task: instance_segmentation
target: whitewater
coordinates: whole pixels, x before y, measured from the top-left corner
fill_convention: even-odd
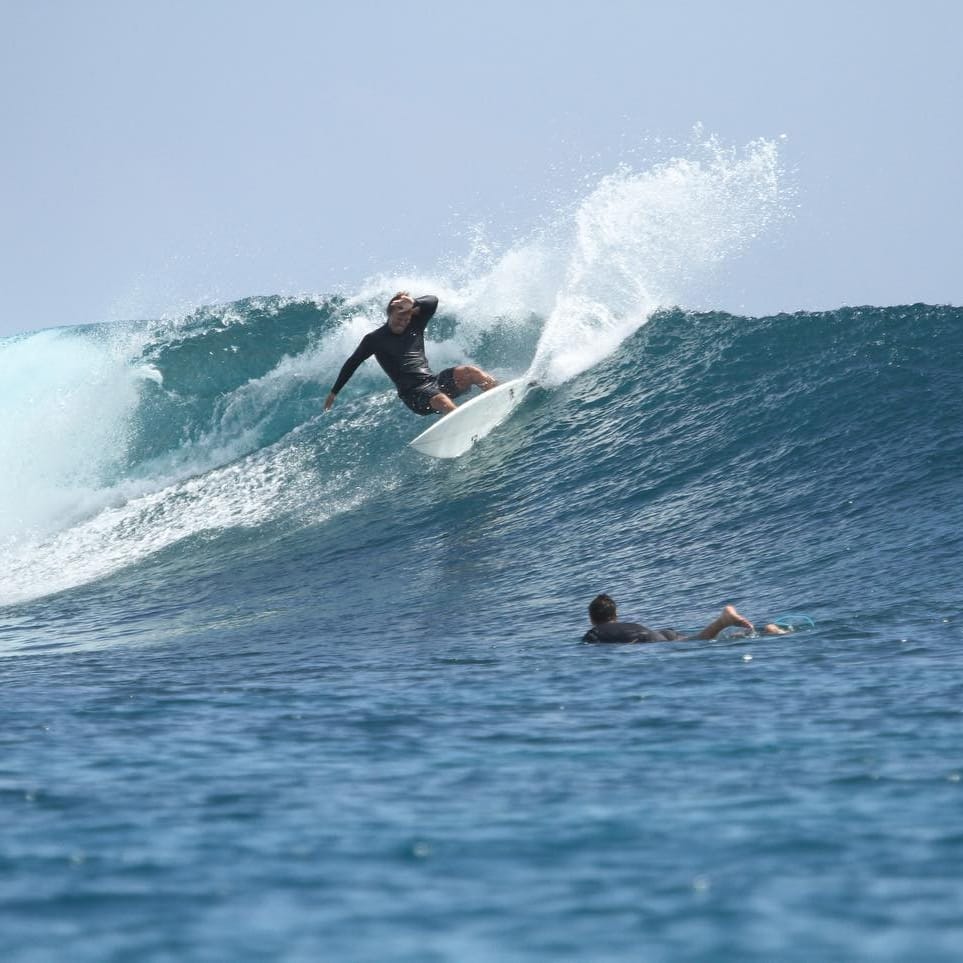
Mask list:
[[[57,328],[0,340],[0,675],[7,693],[2,713],[0,949],[4,959],[766,960],[955,958],[963,934],[960,810],[963,799],[959,562],[963,545],[963,309],[947,305],[848,306],[748,318],[703,303],[728,263],[784,228],[797,201],[774,141],[729,149],[710,139],[652,168],[618,167],[507,250],[483,245],[431,272],[379,275],[352,292],[254,297],[166,318]],[[427,354],[435,370],[463,361],[538,383],[507,422],[458,461],[434,462],[406,446],[426,423],[410,415],[373,361],[360,368],[329,414],[322,403],[342,364],[399,288],[440,297]],[[783,638],[726,634],[710,644],[583,646],[589,599],[605,590],[627,619],[695,631],[730,603],[758,622],[779,618],[799,629]]]

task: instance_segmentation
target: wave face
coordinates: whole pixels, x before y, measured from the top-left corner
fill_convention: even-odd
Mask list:
[[[952,959],[959,948],[959,561],[963,547],[963,309],[919,304],[752,317],[684,309],[717,266],[780,216],[786,202],[773,148],[764,144],[607,178],[562,221],[499,256],[476,255],[444,276],[381,279],[351,296],[252,299],[170,320],[64,328],[0,342],[0,545],[0,674],[11,697],[0,708],[6,745],[0,790],[17,815],[0,834],[5,869],[0,954],[90,961],[108,958],[355,959]],[[373,361],[363,366],[327,415],[322,402],[341,365],[397,287],[439,294],[442,308],[428,330],[434,368],[469,359],[504,377],[530,372],[540,384],[503,425],[460,460],[431,461],[406,446],[427,423],[406,411]],[[625,617],[682,630],[699,628],[727,602],[758,621],[805,612],[817,627],[793,636],[659,646],[580,646],[586,603],[608,590]]]
[[[517,530],[537,517],[561,550],[580,556],[591,530],[609,547],[600,555],[616,569],[638,551],[633,530],[669,565],[668,544],[716,563],[707,547],[749,538],[753,549],[742,562],[736,549],[726,566],[739,570],[792,544],[794,552],[826,542],[827,525],[837,526],[827,559],[850,564],[837,539],[845,533],[865,552],[904,551],[931,528],[918,516],[924,506],[941,504],[944,517],[954,514],[950,492],[960,466],[958,382],[951,360],[960,347],[960,310],[948,307],[863,308],[759,318],[669,310],[656,313],[601,363],[557,386],[543,386],[515,418],[471,456],[453,465],[428,463],[405,445],[425,424],[407,414],[374,362],[363,366],[330,415],[322,415],[323,400],[341,362],[371,323],[371,312],[339,298],[316,302],[264,299],[201,312],[176,326],[114,325],[46,332],[5,343],[7,416],[3,429],[4,490],[0,528],[8,561],[0,597],[5,605],[20,603],[123,573],[164,550],[188,570],[220,539],[243,535],[248,542],[296,533],[326,541],[326,524],[338,515],[375,513],[390,528],[424,516],[452,528],[462,524],[460,492],[509,508]],[[432,358],[438,367],[466,357],[505,376],[525,370],[516,360],[536,356],[546,319],[534,317],[461,333],[458,315],[442,312],[433,326]],[[483,479],[492,460],[505,465],[496,481]],[[752,501],[733,513],[734,495],[752,492]],[[391,503],[398,497],[406,508],[392,521]],[[632,567],[654,564],[649,552]]]

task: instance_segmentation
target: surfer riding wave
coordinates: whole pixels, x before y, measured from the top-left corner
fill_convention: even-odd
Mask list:
[[[437,310],[438,298],[430,294],[413,300],[408,292],[400,291],[392,297],[386,308],[387,320],[383,325],[366,335],[344,364],[324,404],[325,410],[330,410],[340,392],[359,366],[373,355],[397,388],[399,397],[409,409],[420,415],[445,414],[457,409],[453,399],[477,386],[486,391],[498,384],[492,376],[476,366],[467,364],[445,369],[436,376],[432,371],[425,355],[424,334],[426,326]]]

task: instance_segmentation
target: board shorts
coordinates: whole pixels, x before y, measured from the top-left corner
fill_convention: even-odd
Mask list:
[[[398,396],[410,410],[419,415],[429,415],[438,413],[430,406],[431,398],[442,392],[452,399],[459,397],[463,392],[456,387],[454,376],[454,368],[446,368],[435,377],[430,378],[415,386],[398,391]]]

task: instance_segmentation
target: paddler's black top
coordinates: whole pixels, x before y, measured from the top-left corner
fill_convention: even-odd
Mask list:
[[[414,303],[419,312],[412,316],[406,330],[400,334],[394,334],[386,323],[364,337],[355,351],[344,364],[332,390],[334,394],[339,393],[361,363],[373,355],[400,392],[421,384],[434,377],[425,356],[424,333],[426,325],[436,312],[438,300],[433,294],[417,298]]]
[[[682,640],[682,636],[670,629],[654,630],[639,624],[612,621],[594,625],[583,637],[583,642],[592,643],[641,643]]]

